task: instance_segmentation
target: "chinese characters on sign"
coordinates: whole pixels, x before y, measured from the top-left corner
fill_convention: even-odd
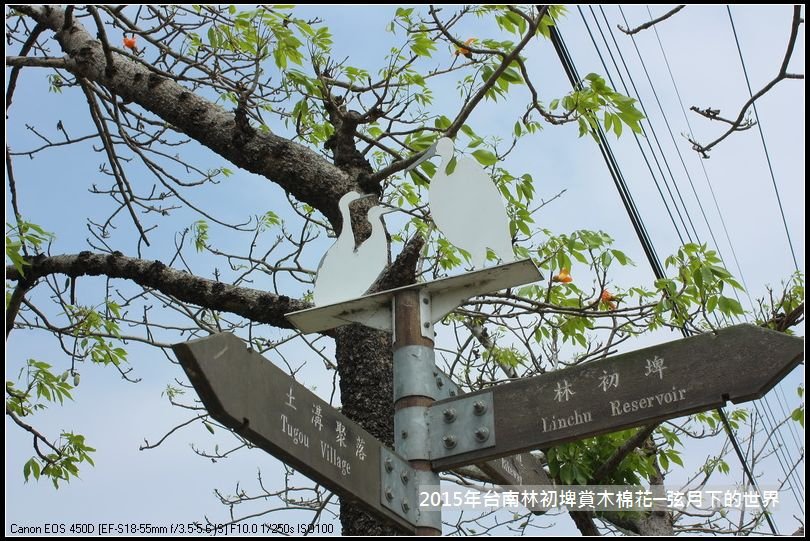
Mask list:
[[[311,442],[317,440],[321,458],[336,468],[342,476],[352,475],[352,459],[358,460],[362,463],[366,460],[365,441],[361,435],[355,435],[351,455],[344,456],[344,449],[349,448],[347,426],[341,419],[327,420],[326,426],[334,426],[334,435],[330,437],[329,430],[324,431],[324,409],[322,405],[314,403],[308,409],[312,412],[308,426],[290,419],[291,411],[282,411],[279,416],[281,432],[286,435],[293,446],[301,446],[309,450]],[[291,385],[286,395],[285,407],[297,412],[298,408],[295,404],[297,398]]]
[[[610,400],[610,392],[619,390],[621,378],[618,367],[613,367],[589,374],[590,378],[580,377],[572,383],[566,377],[556,381],[554,388],[554,400],[562,406],[574,397],[580,388],[585,392],[594,387],[607,395],[610,416],[615,417],[684,400],[686,399],[687,389],[673,386],[669,389],[656,389],[656,378],[663,383],[665,379],[665,359],[656,354],[650,358],[644,359],[643,376],[653,378],[645,388],[645,394],[628,400]],[[592,410],[580,407],[571,409],[560,414],[555,413],[540,417],[540,427],[543,433],[590,423],[595,419]],[[589,386],[586,382],[590,379],[596,380],[595,386]],[[573,398],[572,403],[577,405],[577,400]]]

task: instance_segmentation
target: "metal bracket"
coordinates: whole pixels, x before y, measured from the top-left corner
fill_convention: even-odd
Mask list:
[[[435,352],[431,347],[410,345],[399,348],[394,352],[393,361],[394,401],[406,396],[425,396],[438,400],[445,382],[439,383],[435,376]]]
[[[494,405],[492,392],[487,392],[441,404],[437,404],[429,408],[428,415],[431,460],[453,456],[476,450],[492,447],[496,445],[496,437],[494,423]]]
[[[419,298],[419,313],[420,319],[419,323],[420,327],[421,335],[429,340],[433,340],[435,336],[435,332],[433,328],[434,321],[432,318],[431,300],[431,295],[426,289],[420,289],[418,294]]]
[[[430,443],[428,435],[429,430],[427,413],[428,408],[423,406],[414,406],[401,409],[395,412],[394,419],[395,432],[394,437],[396,451],[407,460],[430,460]]]
[[[424,318],[422,324],[426,321],[433,323],[439,321],[458,306],[466,299],[479,295],[542,280],[542,276],[530,258],[429,282],[409,285],[368,295],[331,305],[319,306],[285,315],[298,329],[305,333],[317,332],[334,328],[349,323],[359,323],[376,329],[390,331],[394,323],[390,299],[401,291],[416,290],[429,295],[430,317]],[[428,338],[434,338],[431,333]]]
[[[380,465],[381,471],[381,504],[386,508],[412,525],[416,525],[419,513],[418,503],[418,483],[415,477],[415,470],[400,456],[386,448],[381,448],[381,461]]]
[[[448,398],[452,398],[463,394],[460,387],[444,372],[434,366],[433,370],[434,382],[437,392],[434,400],[442,400]]]

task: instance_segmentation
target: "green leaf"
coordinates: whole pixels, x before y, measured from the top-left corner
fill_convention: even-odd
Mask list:
[[[445,168],[445,174],[447,175],[451,175],[454,171],[457,165],[457,157],[453,156]]]
[[[667,453],[669,458],[669,459],[674,463],[682,467],[683,467],[683,462],[678,452],[673,450],[671,450]]]
[[[491,166],[497,164],[497,156],[493,153],[484,149],[480,149],[473,152],[472,154],[478,162],[485,166]]]
[[[720,296],[719,301],[719,307],[722,313],[730,315],[741,315],[745,313],[740,303],[735,299],[723,296]]]
[[[805,419],[804,411],[804,407],[795,408],[791,414],[791,419],[799,423],[802,428],[804,428],[804,417]]]

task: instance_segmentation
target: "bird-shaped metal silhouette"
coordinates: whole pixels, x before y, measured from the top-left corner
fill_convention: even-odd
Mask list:
[[[358,288],[363,288],[360,294],[365,293],[368,289],[377,279],[389,262],[389,255],[388,240],[382,219],[383,215],[397,210],[380,206],[374,206],[368,211],[367,218],[372,227],[372,232],[369,238],[356,248],[355,252],[358,264],[353,272],[359,277],[355,278]]]
[[[388,263],[388,251],[387,240],[381,215],[393,211],[376,205],[368,211],[368,218],[372,226],[372,235],[363,243],[356,248],[349,206],[353,201],[370,196],[351,191],[344,195],[338,203],[343,222],[342,230],[335,242],[324,255],[319,265],[314,285],[313,300],[316,307],[336,303],[362,296],[374,282]]]
[[[512,244],[508,216],[495,183],[475,160],[465,157],[458,159],[454,170],[448,175],[446,168],[454,156],[454,145],[452,140],[446,137],[440,139],[413,167],[437,154],[443,159],[431,181],[429,195],[431,216],[437,227],[452,244],[470,253],[475,268],[482,268],[487,258],[487,248],[491,249],[504,264],[515,260]]]

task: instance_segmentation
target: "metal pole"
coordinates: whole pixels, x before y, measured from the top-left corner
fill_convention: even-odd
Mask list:
[[[439,494],[439,475],[431,470],[426,413],[428,408],[435,400],[436,392],[435,359],[432,324],[430,320],[430,296],[419,291],[409,290],[395,295],[393,308],[394,338],[393,350],[394,372],[394,411],[395,451],[408,461],[414,471],[414,479],[409,482],[416,483],[416,490]],[[439,505],[418,506],[416,516],[416,535],[427,536],[441,536],[441,498],[427,498],[427,502]],[[424,499],[420,495],[419,504]]]

